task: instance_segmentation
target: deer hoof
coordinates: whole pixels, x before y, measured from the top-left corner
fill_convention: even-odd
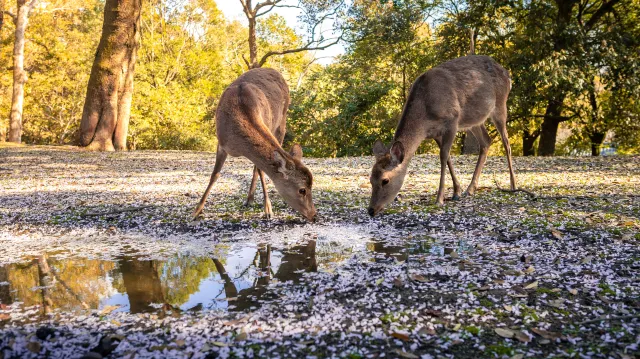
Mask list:
[[[454,194],[452,198],[453,201],[459,201],[460,199],[460,195],[458,194]]]
[[[243,204],[244,207],[251,207],[253,205],[254,201],[255,200],[251,200],[247,199]]]

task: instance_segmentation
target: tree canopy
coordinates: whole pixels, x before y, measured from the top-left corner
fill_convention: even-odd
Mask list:
[[[391,139],[412,82],[423,72],[443,62],[469,53],[470,31],[474,31],[476,53],[493,57],[511,72],[513,87],[509,101],[509,130],[515,154],[598,154],[603,146],[614,147],[618,153],[637,153],[640,149],[639,93],[640,1],[598,0],[496,1],[479,0],[353,1],[324,0],[248,2],[255,13],[256,53],[252,54],[250,43],[250,25],[223,17],[214,0],[152,0],[143,4],[140,29],[141,40],[136,69],[128,143],[130,149],[168,149],[215,150],[214,110],[225,87],[255,64],[281,70],[292,91],[287,140],[300,142],[308,154],[319,156],[350,156],[370,154],[373,141]],[[100,0],[44,2],[33,7],[26,32],[25,59],[26,82],[23,119],[23,142],[37,144],[59,144],[74,143],[80,122],[84,96],[101,28],[104,2]],[[5,64],[0,73],[0,138],[4,139],[8,130],[11,102],[13,37],[15,4],[5,3],[5,15],[0,36],[0,63]],[[290,50],[321,48],[339,40],[346,52],[327,65],[318,64],[315,52]],[[299,7],[301,28],[294,28],[272,9],[283,7]],[[435,144],[426,143],[420,151],[435,150]]]

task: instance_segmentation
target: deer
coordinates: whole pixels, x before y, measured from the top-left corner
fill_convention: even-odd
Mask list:
[[[218,142],[215,164],[208,186],[193,213],[194,220],[201,214],[208,196],[214,184],[220,177],[222,168],[228,156],[236,157],[242,156],[248,159],[254,164],[253,175],[244,206],[250,206],[253,202],[259,176],[264,198],[264,212],[268,220],[273,215],[271,202],[268,195],[265,178],[265,174],[269,177],[286,203],[298,212],[309,221],[315,221],[317,213],[312,197],[313,175],[302,162],[302,147],[296,143],[288,153],[282,147],[286,129],[286,117],[290,100],[288,86],[281,74],[276,70],[264,68],[257,68],[244,73],[224,90],[215,113],[216,131]]]
[[[471,182],[463,195],[473,196],[476,191],[479,178],[487,157],[489,147],[492,141],[484,125],[488,117],[493,122],[501,138],[506,154],[510,177],[511,190],[516,191],[516,184],[509,141],[506,127],[507,119],[507,101],[511,86],[511,81],[508,71],[488,56],[476,55],[469,55],[445,62],[429,70],[418,77],[413,84],[406,102],[391,145],[387,146],[378,139],[373,146],[375,161],[370,178],[372,193],[368,213],[372,218],[376,215],[397,196],[404,182],[409,163],[424,139],[434,139],[440,150],[439,154],[441,167],[439,185],[435,202],[440,206],[444,206],[446,170],[448,166],[453,182],[453,200],[460,200],[461,188],[450,157],[450,151],[457,132],[461,130],[469,130],[479,142],[480,152]]]

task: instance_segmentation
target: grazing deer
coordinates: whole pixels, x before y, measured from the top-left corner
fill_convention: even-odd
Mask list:
[[[437,204],[444,205],[445,174],[448,165],[453,182],[454,190],[453,199],[459,199],[461,188],[450,159],[450,150],[458,130],[469,129],[479,142],[480,153],[472,179],[465,193],[472,196],[476,191],[478,180],[486,159],[491,140],[484,125],[489,116],[500,134],[506,153],[510,175],[511,190],[515,190],[516,186],[508,137],[506,129],[507,113],[507,98],[512,85],[508,72],[490,57],[473,55],[450,60],[422,74],[413,84],[391,146],[387,147],[378,140],[374,145],[373,150],[376,160],[371,173],[372,195],[368,212],[373,217],[395,198],[402,186],[410,160],[424,139],[433,138],[439,146],[441,167],[439,188],[437,195]]]
[[[280,73],[272,69],[260,68],[251,70],[242,75],[227,88],[222,95],[216,113],[216,128],[218,144],[215,166],[208,186],[193,214],[194,218],[201,213],[211,188],[220,176],[220,172],[228,155],[235,156],[244,156],[253,162],[254,166],[253,176],[245,205],[250,205],[253,201],[259,175],[264,197],[264,212],[269,219],[273,214],[265,182],[264,172],[270,177],[283,200],[310,221],[314,220],[317,213],[312,200],[312,174],[302,162],[302,148],[298,145],[294,145],[290,153],[280,147],[285,136],[286,116],[290,100],[288,86]]]

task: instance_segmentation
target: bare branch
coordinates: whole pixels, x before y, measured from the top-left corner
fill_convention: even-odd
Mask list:
[[[267,61],[269,57],[277,55],[282,55],[300,52],[304,51],[323,50],[327,48],[337,44],[342,39],[342,35],[330,43],[324,45],[316,46],[312,46],[315,41],[311,41],[304,46],[299,48],[292,49],[280,51],[269,51],[263,56],[259,62],[259,67],[263,66]]]

